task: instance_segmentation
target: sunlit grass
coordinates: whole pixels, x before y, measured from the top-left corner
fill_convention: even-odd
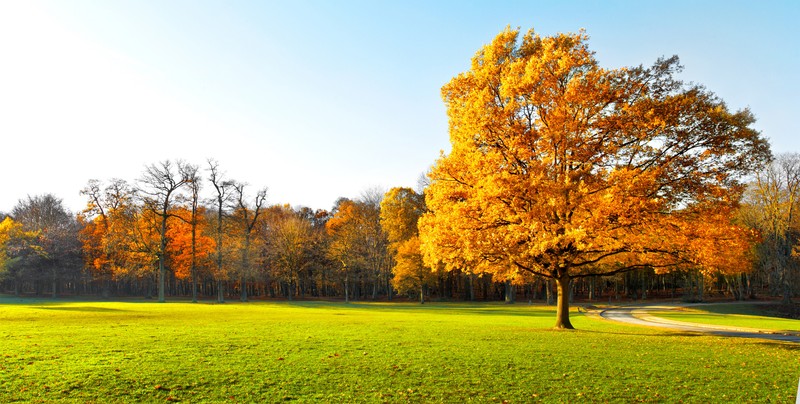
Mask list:
[[[673,320],[714,325],[764,329],[778,331],[800,331],[800,321],[796,320],[776,317],[763,309],[763,305],[751,304],[710,304],[677,310],[650,312],[655,316]]]
[[[542,306],[489,304],[349,304],[314,302],[239,303],[213,304],[121,302],[29,302],[17,305],[6,299],[0,310],[0,402],[25,401],[119,402],[210,401],[269,402],[288,400],[336,402],[483,402],[580,401],[654,401],[715,402],[748,401],[793,402],[800,373],[800,357],[797,344],[679,334],[621,325],[573,313],[573,322],[579,331],[555,331],[550,328],[554,322],[554,309]]]

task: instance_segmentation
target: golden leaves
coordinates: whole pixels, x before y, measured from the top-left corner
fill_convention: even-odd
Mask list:
[[[427,212],[419,222],[421,246],[427,265],[442,263],[449,269],[467,267],[489,272],[506,271],[512,264],[549,277],[557,267],[579,273],[603,267],[612,272],[642,265],[662,267],[703,264],[715,270],[743,269],[732,260],[720,261],[721,248],[745,250],[748,239],[742,230],[730,224],[730,207],[738,198],[740,189],[736,174],[769,156],[764,141],[738,113],[730,114],[718,98],[700,87],[687,87],[672,77],[680,68],[676,58],[658,60],[651,68],[636,67],[609,70],[599,68],[584,33],[540,37],[530,30],[519,44],[518,31],[506,29],[475,55],[471,71],[458,75],[442,89],[450,123],[451,153],[438,159],[430,174],[431,184],[426,193]]]

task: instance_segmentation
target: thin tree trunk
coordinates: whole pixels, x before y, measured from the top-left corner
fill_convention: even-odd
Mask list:
[[[249,259],[250,239],[249,232],[245,237],[245,245],[243,253],[242,262],[242,266],[240,276],[240,300],[243,302],[247,302],[247,292],[246,273],[249,268]]]
[[[161,219],[160,248],[158,258],[159,258],[158,293],[158,303],[165,303],[165,283],[166,273],[164,263],[165,254],[167,241],[166,242],[167,220],[166,213]],[[166,209],[164,209],[165,213]]]
[[[704,290],[705,286],[704,282],[704,278],[698,271],[697,274],[698,295],[698,299],[700,302],[704,301]]]
[[[647,298],[648,284],[644,270],[640,270],[639,272],[640,278],[641,290],[642,290],[641,294],[641,298],[642,300],[646,300]]]
[[[52,298],[56,298],[57,296],[57,272],[55,268],[53,268],[52,271],[53,276],[52,281]]]
[[[791,299],[792,295],[791,290],[790,263],[785,261],[781,263],[781,270],[782,292],[782,304],[791,304]],[[785,256],[790,256],[792,252],[788,252]]]
[[[749,274],[744,274],[745,280],[745,293],[748,299],[754,297],[751,280]]]
[[[192,222],[191,255],[191,262],[192,302],[195,303],[197,302],[197,291],[198,287],[197,283],[196,266],[196,214],[197,213],[193,212]]]
[[[349,303],[349,275],[346,269],[345,270],[345,282],[344,286],[345,292],[345,302],[348,303]]]
[[[469,295],[470,301],[474,301],[475,299],[474,279],[475,275],[473,273],[469,273]]]

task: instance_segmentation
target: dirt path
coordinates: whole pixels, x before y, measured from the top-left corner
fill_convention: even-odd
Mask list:
[[[605,319],[641,326],[656,327],[686,332],[694,332],[728,337],[753,338],[800,343],[800,334],[796,333],[786,334],[774,331],[735,327],[701,324],[670,320],[652,316],[649,311],[675,310],[682,306],[637,306],[635,307],[624,307],[608,309],[602,311],[598,314]]]

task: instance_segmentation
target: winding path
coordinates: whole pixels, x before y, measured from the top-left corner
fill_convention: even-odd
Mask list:
[[[701,324],[670,320],[652,316],[649,311],[675,310],[683,306],[638,306],[634,307],[622,307],[603,310],[599,314],[602,318],[634,325],[664,328],[677,331],[692,332],[729,337],[754,338],[800,343],[800,333],[782,333],[775,331],[714,325]]]

